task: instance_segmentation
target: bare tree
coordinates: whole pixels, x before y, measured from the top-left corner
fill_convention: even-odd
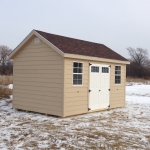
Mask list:
[[[127,48],[129,55],[132,58],[128,59],[130,60],[130,66],[127,67],[127,76],[128,74],[135,77],[150,77],[150,61],[148,57],[148,51],[145,49],[140,48],[134,49],[130,47],[128,48]]]
[[[8,47],[3,45],[0,45],[0,60],[1,70],[1,74],[5,74],[5,70],[6,66],[10,60],[8,58],[9,53],[10,54],[12,50]]]

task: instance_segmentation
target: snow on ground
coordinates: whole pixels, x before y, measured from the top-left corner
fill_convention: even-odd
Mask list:
[[[13,89],[13,84],[9,84],[8,88],[11,89]]]
[[[0,85],[0,87],[4,88],[13,89],[13,84],[8,84],[10,85]]]
[[[81,115],[73,117],[65,118],[61,119],[36,113],[27,113],[22,111],[18,111],[12,108],[11,99],[7,100],[0,100],[0,150],[11,149],[19,150],[28,149],[60,149],[64,150],[73,149],[106,149],[113,150],[117,149],[122,150],[126,149],[129,150],[136,149],[141,150],[145,149],[149,150],[148,145],[148,141],[150,144],[150,85],[136,85],[131,86],[127,86],[126,107],[122,108],[113,109],[109,111],[104,111],[93,113]]]
[[[133,96],[140,96],[149,97],[150,100],[150,85],[138,85],[134,84],[133,86],[127,86],[126,90],[126,94],[131,96],[135,95]],[[150,102],[149,100],[148,102]]]

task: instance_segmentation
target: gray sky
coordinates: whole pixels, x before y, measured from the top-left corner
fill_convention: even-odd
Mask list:
[[[36,29],[51,33],[70,37],[85,40],[104,44],[117,52],[123,56],[127,58],[129,57],[126,48],[131,47],[135,48],[140,47],[146,49],[150,52],[150,0],[86,0],[0,0],[0,45],[6,45],[13,49],[20,43],[31,30]]]

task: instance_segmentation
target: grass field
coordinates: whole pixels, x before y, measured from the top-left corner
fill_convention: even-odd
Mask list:
[[[126,78],[127,83],[132,83],[130,84],[134,83],[138,83],[141,84],[139,83],[144,84],[150,84],[150,79],[138,78],[127,77],[127,80]]]
[[[8,86],[9,84],[13,84],[13,76],[0,76],[0,98],[9,98],[9,97],[12,93],[12,89],[9,89]]]

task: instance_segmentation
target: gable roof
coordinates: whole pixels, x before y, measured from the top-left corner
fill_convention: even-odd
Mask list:
[[[130,62],[125,58],[120,55],[109,48],[102,44],[95,43],[67,37],[52,34],[37,30],[32,30],[25,38],[9,55],[9,59],[13,59],[15,56],[27,42],[35,36],[39,38],[46,44],[49,46],[59,54],[63,57],[68,58],[81,59],[99,61],[108,62],[112,62],[122,64],[130,64]]]
[[[106,46],[102,44],[95,43],[82,40],[66,37],[58,35],[52,34],[37,30],[34,30],[47,40],[63,52],[65,53],[72,54],[82,55],[87,56],[103,58],[110,59],[125,61],[129,61],[128,60],[117,53]]]

